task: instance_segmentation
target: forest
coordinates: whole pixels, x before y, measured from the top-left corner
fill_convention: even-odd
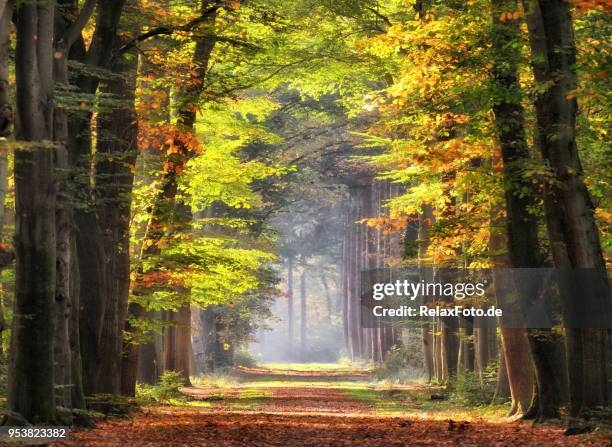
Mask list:
[[[612,299],[607,268],[612,261],[611,81],[612,0],[0,0],[0,441],[11,445],[384,446],[468,445],[481,446],[612,446]],[[390,280],[397,271],[412,271],[423,281],[488,271],[487,294],[505,313],[486,325],[481,317],[437,316],[369,325],[363,293],[373,277]],[[70,436],[14,439],[17,427],[68,427]],[[518,323],[511,314],[536,308],[547,317]],[[454,296],[422,298],[430,305],[450,306]]]

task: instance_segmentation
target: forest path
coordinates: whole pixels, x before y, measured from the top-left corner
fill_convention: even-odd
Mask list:
[[[432,388],[420,383],[398,387],[381,386],[372,382],[369,371],[330,371],[268,370],[259,368],[238,370],[239,382],[229,384],[208,384],[182,389],[187,399],[175,405],[145,407],[143,411],[135,414],[132,420],[113,420],[100,423],[96,429],[72,433],[72,442],[54,445],[89,446],[237,446],[252,447],[277,446],[281,447],[392,446],[580,446],[612,446],[594,437],[564,436],[561,428],[553,426],[533,426],[525,423],[509,423],[495,415],[485,415],[470,411],[458,412],[447,402],[436,402],[429,399]]]

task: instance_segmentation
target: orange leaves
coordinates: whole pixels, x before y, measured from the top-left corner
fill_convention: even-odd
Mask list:
[[[167,155],[178,154],[181,152],[181,148],[179,146],[175,145],[173,140],[171,139],[170,139],[166,142],[168,147],[166,151],[166,153]]]
[[[243,383],[235,386],[198,386],[180,389],[189,399],[183,404],[145,406],[144,411],[135,412],[130,418],[108,418],[90,430],[76,430],[63,445],[118,446],[155,446],[178,445],[207,447],[264,445],[301,447],[312,446],[339,446],[388,447],[406,445],[418,447],[466,445],[473,446],[524,446],[591,447],[608,445],[604,433],[593,435],[563,436],[563,427],[553,424],[531,425],[502,419],[502,414],[494,410],[483,417],[463,407],[453,407],[453,402],[424,411],[419,394],[430,395],[434,389],[422,384],[412,384],[393,388],[388,392],[370,386],[366,381],[370,375],[368,371],[305,371],[267,370],[260,368],[236,368],[235,372]],[[319,384],[331,381],[351,380],[357,393]],[[272,386],[273,381],[284,381],[283,386]],[[316,385],[303,386],[306,380]],[[450,417],[461,418],[455,423]],[[223,345],[224,350],[232,347]]]
[[[517,20],[523,17],[524,13],[522,11],[516,10],[518,11],[510,12],[504,12],[500,14],[499,19],[502,22],[513,20]]]
[[[587,11],[595,9],[601,9],[606,12],[612,11],[612,0],[569,0],[579,11]]]
[[[370,227],[375,228],[379,230],[384,234],[391,234],[403,231],[406,227],[406,217],[392,217],[382,216],[378,217],[365,219],[361,222],[366,224]]]
[[[143,288],[150,289],[162,287],[166,286],[169,284],[171,277],[171,273],[167,271],[154,271],[145,273],[140,277],[139,285]]]
[[[166,153],[166,160],[162,166],[165,172],[173,171],[178,175],[182,174],[190,153],[197,154],[201,152],[201,143],[192,132],[181,131],[171,124],[166,122],[152,125],[143,120],[139,124],[139,147],[144,148],[149,148],[157,151],[162,150]]]

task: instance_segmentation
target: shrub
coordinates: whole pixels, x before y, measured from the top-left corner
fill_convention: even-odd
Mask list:
[[[453,399],[462,404],[472,406],[487,405],[491,403],[495,393],[497,381],[496,364],[492,363],[487,368],[481,378],[477,372],[467,371],[461,372],[448,383],[447,390]]]
[[[183,386],[183,378],[181,372],[167,371],[159,379],[157,385],[137,384],[136,389],[136,397],[139,402],[150,403],[152,402],[159,403],[167,402],[172,398],[178,397],[180,395],[179,388]]]
[[[400,382],[417,378],[422,374],[422,362],[420,357],[416,356],[411,348],[404,346],[392,346],[388,352],[383,363],[377,367],[376,372],[377,377],[381,379],[389,379],[396,380]]]
[[[248,368],[252,368],[257,366],[257,362],[255,358],[251,354],[250,352],[243,350],[238,350],[234,354],[233,362],[234,360],[234,365]]]

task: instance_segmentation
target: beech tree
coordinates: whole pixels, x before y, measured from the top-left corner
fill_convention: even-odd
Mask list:
[[[40,2],[19,4],[16,11],[16,111],[17,121],[16,136],[21,144],[15,154],[16,218],[15,250],[16,254],[16,293],[11,343],[10,376],[8,401],[10,410],[19,413],[28,420],[39,423],[55,423],[54,369],[55,293],[56,270],[55,265],[56,248],[55,221],[56,183],[54,176],[53,131],[53,33],[54,7],[52,2]]]

